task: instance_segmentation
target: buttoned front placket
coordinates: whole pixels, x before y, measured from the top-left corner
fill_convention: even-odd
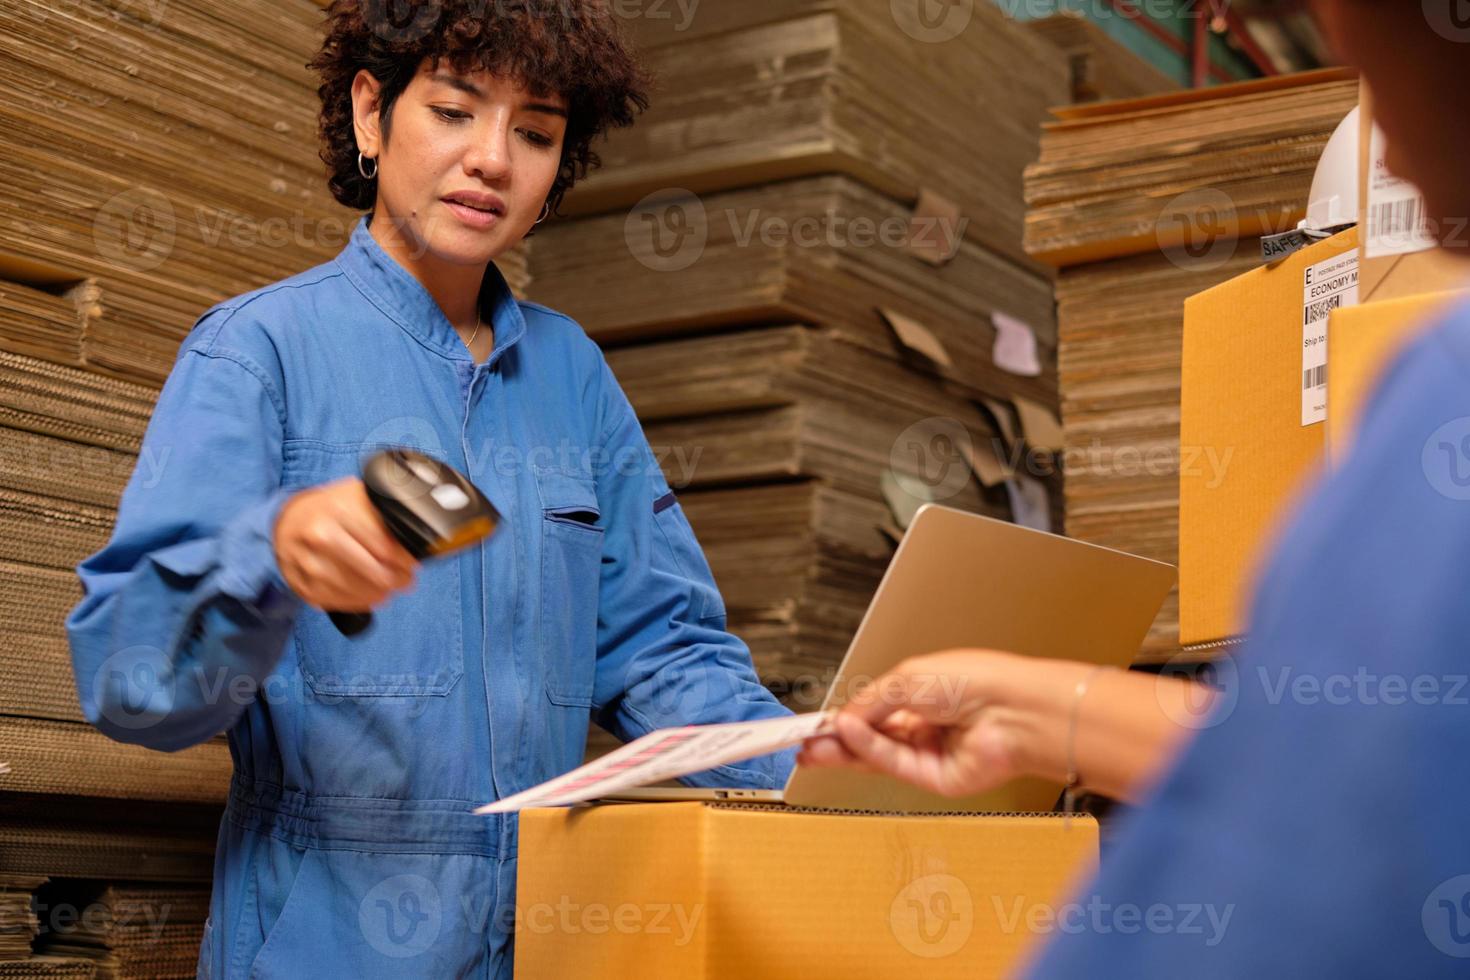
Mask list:
[[[516,466],[502,467],[499,463],[501,447],[519,448],[512,421],[505,410],[503,361],[519,334],[519,325],[507,324],[503,334],[497,324],[496,347],[484,362],[475,364],[468,354],[455,362],[463,401],[461,449],[469,477],[501,512],[502,520],[494,535],[476,548],[468,593],[474,612],[467,612],[467,622],[479,621],[479,661],[489,726],[490,772],[497,798],[521,790],[519,747],[524,737],[526,718],[517,648],[525,632],[527,593],[522,579],[530,556],[518,516],[526,513]],[[515,854],[514,821],[502,821],[499,843],[503,854]],[[504,307],[494,310],[497,321],[508,318],[509,310]]]
[[[455,372],[461,423],[457,459],[452,460],[501,512],[503,522],[491,537],[452,559],[461,561],[467,666],[477,648],[479,673],[472,681],[483,686],[490,755],[489,772],[496,797],[521,790],[519,742],[524,735],[526,707],[521,696],[522,679],[517,648],[530,623],[525,610],[534,597],[526,594],[523,568],[534,558],[520,526],[532,527],[527,496],[518,482],[519,467],[498,473],[496,461],[500,447],[520,448],[516,438],[521,429],[506,410],[505,363],[516,355],[527,326],[519,304],[496,266],[487,266],[478,300],[485,326],[492,328],[495,345],[486,361],[478,364],[435,300],[415,277],[386,253],[371,235],[371,214],[354,228],[351,245],[338,260],[355,284],[389,317]],[[500,823],[501,853],[513,853],[514,821]]]

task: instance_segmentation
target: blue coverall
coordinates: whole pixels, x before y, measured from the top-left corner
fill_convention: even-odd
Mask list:
[[[84,715],[111,738],[174,751],[227,732],[235,770],[219,834],[211,908],[199,961],[199,976],[510,977],[518,822],[474,815],[471,808],[530,787],[580,764],[590,716],[626,741],[663,726],[756,719],[787,713],[756,679],[747,646],[726,630],[724,603],[689,525],[602,353],[572,319],[515,297],[491,264],[479,298],[496,342],[488,361],[477,365],[432,296],[373,239],[365,216],[335,260],[210,308],[183,343],[143,441],[153,465],[136,469],[123,495],[112,540],[78,568],[86,595],[66,621]],[[482,544],[420,566],[414,588],[379,608],[369,633],[350,640],[285,585],[272,543],[279,508],[296,491],[359,473],[365,455],[394,444],[418,448],[465,472],[504,516],[498,531]],[[794,750],[691,777],[692,785],[782,787],[795,757]]]

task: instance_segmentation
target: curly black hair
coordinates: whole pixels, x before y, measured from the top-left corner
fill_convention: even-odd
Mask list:
[[[327,9],[325,41],[307,66],[319,74],[321,158],[329,169],[329,188],[341,205],[364,212],[373,208],[376,196],[375,182],[361,177],[353,123],[352,82],[359,70],[367,69],[381,84],[380,126],[385,142],[389,137],[393,106],[427,57],[434,68],[445,60],[460,74],[483,69],[500,76],[514,78],[539,98],[560,94],[568,101],[569,114],[560,166],[547,201],[555,215],[566,192],[601,162],[590,144],[612,128],[628,126],[647,105],[651,78],[636,61],[604,0],[332,0]]]

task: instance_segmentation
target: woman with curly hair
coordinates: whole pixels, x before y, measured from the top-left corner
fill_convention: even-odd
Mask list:
[[[580,763],[590,716],[625,740],[668,725],[743,720],[786,713],[757,680],[746,645],[726,631],[724,605],[688,523],[600,351],[568,317],[513,297],[493,261],[522,239],[597,161],[591,141],[646,107],[646,80],[602,6],[590,0],[540,5],[504,0],[335,0],[319,56],[322,152],[337,200],[367,212],[333,261],[210,308],[184,342],[145,437],[144,452],[169,460],[161,478],[129,481],[110,543],[78,568],[86,593],[67,621],[79,694],[88,719],[110,737],[169,751],[228,734],[235,770],[218,839],[213,897],[199,962],[199,976],[510,977],[518,826],[513,818],[474,816],[474,806],[531,787]],[[468,474],[504,515],[499,531],[481,545],[419,566],[387,532],[357,475],[364,456],[392,444],[417,448]],[[693,777],[691,784],[775,788],[785,783],[791,752]],[[370,631],[348,639],[327,618],[327,610],[375,611]]]

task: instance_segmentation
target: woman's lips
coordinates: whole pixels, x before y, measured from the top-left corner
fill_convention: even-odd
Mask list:
[[[467,226],[481,230],[491,228],[501,220],[501,215],[488,211],[483,211],[454,201],[447,200],[443,201],[456,217]]]

